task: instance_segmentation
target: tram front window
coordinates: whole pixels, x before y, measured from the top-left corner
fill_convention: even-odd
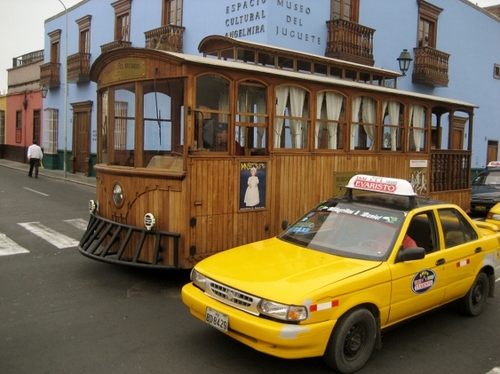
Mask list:
[[[148,82],[144,84],[144,100],[143,105],[144,109],[144,134],[142,167],[155,168],[176,168],[175,163],[181,168],[182,162],[176,162],[171,156],[180,157],[182,153],[183,141],[183,129],[181,125],[183,122],[183,80],[163,80],[159,81]]]

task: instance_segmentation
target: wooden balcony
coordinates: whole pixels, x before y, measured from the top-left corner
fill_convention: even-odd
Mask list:
[[[116,49],[127,47],[130,47],[132,43],[129,41],[118,40],[102,45],[101,46],[101,53],[102,53]]]
[[[68,82],[72,82],[81,83],[90,81],[90,53],[77,53],[72,55],[68,56],[67,62],[68,66]]]
[[[186,27],[171,25],[167,25],[159,28],[155,29],[145,32],[145,47],[148,48],[161,50],[182,53],[183,51],[183,33]]]
[[[60,87],[60,63],[49,62],[40,66],[40,86],[44,85],[49,88],[56,88]]]
[[[414,65],[412,77],[412,82],[434,87],[439,86],[447,87],[449,82],[448,73],[448,68],[449,54],[442,52],[427,46],[425,47],[418,47],[414,48]]]
[[[356,23],[344,20],[331,20],[326,21],[328,29],[327,48],[326,46],[325,56],[338,59],[362,64],[370,66],[374,66],[373,51],[373,37],[375,30]]]
[[[430,191],[433,192],[446,191],[453,190],[466,189],[470,188],[471,151],[457,150],[431,150],[431,160]]]

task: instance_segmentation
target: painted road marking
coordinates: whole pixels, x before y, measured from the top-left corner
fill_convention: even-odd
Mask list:
[[[75,247],[80,243],[76,240],[49,228],[45,226],[39,222],[29,222],[27,223],[18,223],[18,224],[34,234],[45,240],[60,249],[66,248]]]
[[[0,256],[10,255],[22,253],[29,253],[29,251],[23,247],[19,245],[14,241],[8,238],[5,234],[1,233],[0,234]]]
[[[495,367],[497,368],[494,368],[485,374],[500,374],[500,367]]]
[[[74,219],[64,220],[64,222],[65,222],[80,230],[85,231],[87,227],[88,223],[86,220],[79,218],[78,219]]]
[[[43,193],[39,191],[34,190],[27,187],[22,187],[25,189],[32,192],[45,196],[50,196],[47,194]]]

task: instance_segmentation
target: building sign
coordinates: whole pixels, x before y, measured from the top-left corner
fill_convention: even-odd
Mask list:
[[[276,26],[276,35],[283,37],[289,38],[304,42],[321,45],[321,39],[319,36],[309,33],[306,28],[305,30],[306,20],[314,22],[312,14],[311,6],[314,2],[307,1],[300,2],[300,1],[276,0],[278,8],[283,8],[283,26]]]
[[[271,22],[268,18],[267,10],[272,6],[276,8],[276,13],[273,12],[273,23],[277,23],[276,28],[269,31],[274,35],[284,38],[291,39],[298,41],[321,45],[321,37],[308,31],[308,26],[315,24],[314,17],[311,6],[317,5],[313,2],[308,1],[270,0],[241,0],[225,6],[225,36],[233,38],[243,38],[252,35],[267,33],[266,26]]]
[[[100,84],[106,85],[110,83],[128,79],[133,79],[143,77],[145,76],[145,62],[140,60],[128,60],[120,60],[110,64],[103,69],[101,76]]]
[[[225,25],[228,30],[225,35],[225,36],[233,38],[243,37],[256,34],[263,33],[265,32],[265,27],[264,23],[267,15],[264,6],[267,0],[247,0],[245,1],[240,1],[227,5],[225,10],[226,16]]]

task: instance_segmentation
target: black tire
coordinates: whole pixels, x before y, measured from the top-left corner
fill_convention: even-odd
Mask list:
[[[486,306],[487,299],[489,294],[489,285],[490,287],[488,276],[484,273],[479,273],[471,287],[467,293],[463,298],[459,300],[458,306],[461,313],[468,316],[476,316],[480,314],[485,310]]]
[[[341,373],[351,373],[356,371],[363,367],[370,357],[375,345],[377,332],[377,327],[375,318],[369,310],[362,308],[358,308],[347,313],[338,320],[336,324],[325,351],[324,358],[327,365],[333,369]]]

